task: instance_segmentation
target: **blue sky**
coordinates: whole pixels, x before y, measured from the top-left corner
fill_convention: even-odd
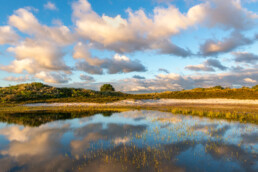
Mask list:
[[[30,82],[41,82],[60,87],[77,87],[97,90],[104,83],[112,83],[118,90],[128,92],[157,92],[171,90],[191,89],[198,87],[208,87],[218,85],[229,87],[253,86],[258,84],[258,72],[257,68],[258,52],[258,33],[257,26],[258,16],[257,12],[258,4],[257,0],[208,0],[204,1],[198,0],[107,0],[69,0],[65,1],[29,0],[8,0],[0,9],[0,86],[5,86]]]

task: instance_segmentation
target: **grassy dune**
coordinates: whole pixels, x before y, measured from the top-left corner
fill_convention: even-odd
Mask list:
[[[175,91],[171,91],[159,93],[141,94],[130,94],[119,92],[105,92],[89,90],[84,89],[66,88],[59,88],[53,87],[39,83],[33,83],[29,84],[24,84],[13,86],[0,88],[0,103],[26,103],[49,102],[91,102],[100,103],[113,102],[121,100],[132,99],[196,99],[218,98],[237,99],[258,99],[258,86],[255,86],[252,88],[245,87],[237,89],[225,88],[218,86],[210,88],[198,88],[190,90]]]

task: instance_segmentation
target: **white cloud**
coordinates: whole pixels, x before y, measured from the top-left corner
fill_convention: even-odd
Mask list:
[[[230,0],[226,1],[222,0],[210,0],[200,4],[196,5],[189,9],[187,13],[182,13],[174,6],[170,5],[166,8],[161,7],[157,7],[153,10],[153,14],[146,14],[143,10],[133,11],[128,9],[128,19],[123,18],[119,15],[112,17],[104,15],[100,16],[91,9],[91,5],[85,0],[80,0],[73,4],[73,15],[75,23],[77,27],[76,29],[79,34],[86,39],[98,45],[95,45],[99,48],[103,46],[102,48],[110,49],[120,53],[123,52],[132,52],[142,50],[158,50],[160,53],[171,54],[184,57],[192,55],[190,51],[186,50],[175,45],[169,39],[174,35],[180,33],[180,32],[198,24],[210,27],[221,27],[224,29],[232,29],[239,31],[254,27],[254,18],[255,14],[242,7],[238,0]],[[229,43],[221,43],[217,44],[213,43],[206,48],[208,52],[226,51],[233,48],[230,47],[223,49],[224,45]],[[237,40],[227,40],[232,44],[239,41],[239,38],[234,38]]]
[[[26,71],[31,74],[36,72],[37,68],[38,67],[34,65],[32,60],[30,59],[24,59],[20,60],[16,60],[12,61],[12,63],[10,65],[6,66],[1,66],[0,69],[3,70],[14,73],[21,73],[25,71]]]
[[[148,17],[142,9],[135,12],[128,10],[128,19],[124,19],[119,15],[113,18],[105,15],[100,16],[91,9],[91,5],[85,0],[80,0],[73,4],[73,16],[77,27],[76,30],[80,35],[86,39],[91,41],[96,44],[99,44],[94,46],[110,49],[120,53],[123,52],[131,52],[146,49],[156,49],[163,53],[174,54],[180,56],[188,56],[188,51],[178,47],[170,42],[168,38],[173,35],[179,33],[180,31],[192,26],[202,19],[199,12],[203,5],[198,6],[191,8],[187,14],[182,14],[175,6],[170,6],[167,8],[155,8],[153,13],[154,13],[152,18]]]
[[[57,10],[57,8],[55,4],[51,2],[46,2],[48,3],[44,5],[44,8],[50,10]]]
[[[257,81],[253,79],[249,78],[245,78],[244,81],[248,83],[256,83]]]
[[[68,83],[68,82],[70,79],[66,77],[66,75],[65,74],[55,73],[40,72],[40,73],[35,74],[35,77],[42,80],[47,83],[53,83],[57,84],[62,83]]]
[[[18,42],[19,38],[19,37],[15,32],[10,26],[0,26],[0,45],[9,44],[13,44],[17,42]]]
[[[7,77],[4,78],[5,81],[16,82],[25,82],[31,80],[33,80],[27,75],[25,76],[15,77],[11,76]]]
[[[206,64],[201,64],[197,65],[189,65],[185,67],[185,69],[193,71],[204,71],[215,72],[215,71],[212,67],[206,66],[204,65]]]
[[[63,53],[61,48],[57,46],[56,45],[46,41],[37,41],[29,39],[26,39],[26,40],[22,42],[15,47],[11,47],[7,50],[15,54],[16,59],[11,65],[1,68],[8,71],[15,70],[12,72],[20,73],[24,70],[25,70],[30,73],[33,73],[44,70],[45,71],[58,71],[62,70],[68,72],[69,72],[70,68],[64,63],[63,59],[64,53]]]
[[[132,60],[130,59],[124,55],[115,54],[112,58],[107,58],[101,59],[97,57],[92,57],[91,54],[88,49],[88,45],[85,45],[81,43],[79,43],[75,46],[73,56],[76,59],[83,59],[86,61],[78,62],[77,65],[77,69],[80,70],[84,71],[91,74],[103,74],[103,69],[106,69],[109,74],[124,73],[135,72],[135,71],[139,72],[143,72],[147,70],[146,69],[138,60]]]
[[[187,75],[181,75],[172,73],[168,74],[161,74],[152,79],[140,79],[142,80],[132,78],[120,80],[112,83],[116,88],[118,90],[126,92],[159,92],[163,91],[187,89],[192,89],[198,87],[210,87],[215,86],[219,84],[225,87],[234,87],[235,85],[250,86],[258,85],[258,81],[254,79],[258,77],[258,72],[255,67],[248,69],[243,69],[237,72],[228,72],[216,74],[209,74]]]
[[[1,69],[10,72],[17,73],[21,73],[26,72],[35,75],[35,77],[41,79],[46,82],[51,83],[65,83],[69,80],[65,76],[61,75],[60,76],[60,72],[71,73],[72,68],[66,65],[63,58],[65,54],[63,48],[73,43],[75,39],[72,35],[68,27],[61,25],[53,27],[46,26],[39,23],[35,16],[27,9],[22,8],[15,11],[14,14],[9,17],[9,24],[17,29],[23,33],[29,35],[29,39],[28,37],[21,41],[16,43],[12,46],[7,49],[7,51],[13,53],[15,57],[15,60],[11,62],[11,64],[5,66],[1,66]]]
[[[232,32],[229,37],[225,38],[222,40],[221,41],[209,39],[204,44],[200,46],[200,51],[201,55],[206,56],[212,56],[217,55],[221,53],[226,53],[238,48],[238,47],[251,44],[257,40],[257,38],[255,37],[251,39],[247,38],[242,34],[238,32]]]
[[[28,8],[21,8],[17,10],[9,18],[8,22],[9,26],[0,26],[0,45],[11,44],[6,51],[13,53],[16,58],[10,64],[5,66],[1,65],[0,69],[10,72],[17,73],[28,73],[37,78],[50,83],[66,83],[70,80],[66,75],[71,73],[72,70],[77,70],[92,74],[102,74],[107,73],[111,74],[135,72],[143,72],[147,69],[140,61],[129,58],[135,52],[140,51],[145,52],[153,49],[152,53],[169,54],[174,56],[187,57],[195,54],[186,47],[181,47],[172,42],[172,37],[185,31],[191,28],[196,29],[203,27],[213,28],[231,31],[231,35],[221,40],[211,39],[204,42],[200,47],[200,53],[197,55],[209,56],[213,56],[232,51],[242,46],[253,44],[258,38],[258,34],[253,38],[249,38],[244,35],[245,31],[256,27],[258,15],[242,6],[239,0],[208,0],[193,6],[187,11],[183,13],[177,8],[170,4],[154,8],[152,12],[147,12],[142,9],[135,11],[128,9],[126,18],[119,14],[113,17],[96,13],[87,0],[77,0],[72,4],[73,8],[72,20],[74,23],[74,28],[70,28],[66,26],[59,20],[53,20],[54,26],[48,26],[40,23],[37,18],[33,15],[33,10]],[[144,90],[148,89],[153,90],[174,89],[186,88],[197,81],[192,75],[185,79],[185,76],[170,74],[165,70],[161,70],[169,75],[159,75],[152,80],[147,80],[142,77],[137,75],[133,80],[135,84],[131,90]],[[214,60],[207,60],[203,64],[186,66],[185,68],[197,71],[213,71],[216,69],[224,70],[228,69],[218,61]],[[243,62],[256,65],[256,56],[253,54],[239,54],[233,54],[236,62]],[[75,43],[73,57],[76,61],[75,66],[68,66],[63,59],[65,55],[71,53],[67,46],[73,46]],[[91,55],[91,51],[96,49],[112,51],[115,55],[111,58],[103,57],[96,57]],[[214,82],[205,77],[198,81],[209,85]],[[56,9],[55,5],[49,1],[45,6],[47,9]],[[251,78],[255,81],[257,80],[252,76],[248,76],[239,79],[244,83],[244,78]],[[222,76],[213,74],[214,80],[220,82],[225,82],[215,78]],[[22,37],[18,37],[17,33],[22,33]],[[170,79],[177,82],[169,83]],[[244,68],[238,68],[242,73]],[[16,78],[8,78],[12,81]],[[152,82],[160,82],[162,83],[156,84]],[[228,83],[236,83],[231,81]]]
[[[238,31],[243,30],[249,29],[255,26],[255,22],[256,24],[258,22],[253,19],[256,19],[257,15],[253,12],[249,11],[241,5],[241,1],[239,0],[226,0],[228,1],[220,0],[208,0],[208,5],[204,10],[204,14],[206,15],[205,19],[205,23],[210,27],[215,27],[217,26],[226,29],[233,29]]]
[[[74,37],[71,33],[69,28],[66,26],[62,25],[60,26],[50,27],[43,25],[40,24],[36,18],[32,13],[25,9],[22,8],[15,11],[14,15],[13,15],[9,17],[9,24],[15,27],[21,31],[22,32],[35,37],[35,39],[43,40],[48,41],[52,43],[56,43],[60,45],[67,45],[73,43],[75,38]]]
[[[219,60],[213,59],[210,59],[206,60],[203,64],[195,65],[189,65],[185,67],[185,69],[195,71],[204,71],[215,72],[215,69],[213,68],[216,68],[224,71],[225,69],[226,71],[227,67],[221,64]]]

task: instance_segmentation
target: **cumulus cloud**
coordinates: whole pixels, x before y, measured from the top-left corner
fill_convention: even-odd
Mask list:
[[[152,79],[145,79],[141,80],[130,78],[132,79],[125,79],[112,83],[117,89],[126,92],[141,92],[139,93],[148,92],[158,92],[172,90],[192,89],[198,87],[210,87],[215,86],[219,84],[225,87],[246,86],[253,86],[258,84],[257,77],[258,79],[258,72],[256,68],[252,68],[239,70],[236,74],[236,72],[228,72],[216,74],[209,74],[187,75],[181,75],[172,73],[168,74],[161,74]]]
[[[237,62],[248,63],[252,64],[256,64],[258,60],[258,55],[252,54],[254,53],[242,52],[234,52],[232,53],[235,57],[234,61],[235,60]]]
[[[61,48],[49,42],[43,41],[37,41],[30,39],[26,39],[26,40],[20,43],[15,47],[12,47],[8,48],[8,51],[14,53],[16,58],[10,65],[2,67],[2,69],[10,72],[21,73],[25,70],[26,71],[32,74],[43,70],[46,71],[46,70],[51,71],[64,71],[69,72],[70,68],[64,63],[63,59],[64,53],[63,53]]]
[[[221,64],[219,60],[213,59],[210,59],[206,60],[203,64],[195,65],[190,65],[185,67],[185,69],[195,71],[206,71],[213,72],[216,70],[213,68],[216,68],[220,70],[224,70],[223,71],[228,69],[227,67]]]
[[[203,17],[199,14],[199,10],[203,5],[196,6],[190,9],[187,14],[181,13],[176,7],[170,6],[167,8],[155,8],[153,12],[153,17],[149,17],[142,9],[134,12],[132,10],[128,10],[128,19],[124,19],[119,14],[115,17],[111,17],[104,15],[100,16],[91,9],[91,5],[85,0],[80,0],[73,4],[73,16],[77,27],[76,29],[79,34],[86,39],[98,45],[97,46],[113,50],[119,53],[130,52],[141,50],[150,50],[154,49],[160,51],[160,53],[172,54],[185,57],[192,54],[190,52],[173,44],[168,38],[197,23]]]
[[[36,18],[29,9],[22,8],[15,11],[14,14],[9,17],[9,24],[17,29],[21,32],[30,36],[21,41],[16,43],[7,49],[7,51],[14,54],[15,60],[8,65],[0,67],[3,70],[14,73],[22,73],[27,72],[27,73],[35,75],[35,77],[49,83],[65,83],[69,80],[62,74],[59,72],[71,73],[72,68],[66,65],[63,58],[65,55],[63,48],[68,45],[72,43],[74,39],[70,31],[67,27],[62,25],[51,27],[40,24]],[[10,28],[5,28],[8,30],[11,32]]]
[[[185,69],[195,71],[205,71],[214,72],[215,71],[214,68],[210,67],[211,66],[207,66],[204,64],[200,64],[198,65],[189,65],[185,67]]]
[[[27,72],[31,73],[35,73],[36,69],[35,68],[34,69],[35,65],[33,67],[33,61],[29,59],[25,59],[21,60],[14,60],[10,65],[6,66],[0,66],[0,69],[8,72],[17,73],[21,73],[26,70]]]
[[[221,27],[224,29],[233,29],[236,31],[245,30],[245,29],[254,27],[254,19],[258,17],[256,14],[242,7],[240,2],[237,0],[230,0],[226,1],[220,0],[210,0],[196,5],[189,9],[187,13],[182,13],[175,7],[169,4],[167,8],[157,7],[153,10],[153,14],[146,14],[143,10],[133,11],[128,9],[128,19],[123,18],[119,15],[112,17],[104,15],[100,16],[96,12],[92,10],[91,5],[85,0],[80,0],[73,4],[73,15],[77,32],[86,39],[96,44],[98,48],[104,48],[116,51],[117,53],[132,52],[142,50],[158,50],[159,53],[172,54],[177,56],[186,57],[192,55],[191,51],[177,46],[170,41],[170,38],[174,35],[188,28],[199,24],[210,27]],[[234,38],[237,40],[232,40],[230,39],[217,45],[216,42],[210,40],[203,45],[203,54],[210,53],[212,54],[220,51],[224,52],[232,49],[238,45],[247,44],[243,37],[239,38]],[[231,36],[242,36],[234,34]]]
[[[198,87],[204,87],[202,88],[210,87],[218,85],[222,85],[224,87],[232,87],[247,86],[251,87],[258,84],[258,73],[257,68],[258,66],[254,66],[253,68],[246,68],[248,69],[239,68],[237,72],[233,71],[224,72],[216,74],[201,74],[203,73],[184,75],[180,75],[175,73],[163,74],[156,75],[154,78],[147,79],[143,79],[129,78],[118,80],[114,80],[110,82],[117,90],[130,93],[158,92],[167,91],[172,91],[186,89],[192,89]],[[102,82],[95,83],[72,83],[65,86],[71,87],[92,89],[95,90],[105,83]]]
[[[41,73],[37,73],[36,72],[35,77],[42,80],[47,83],[53,83],[57,84],[62,83],[68,83],[68,82],[70,79],[65,76],[67,75],[63,74],[57,73],[50,72],[52,73],[43,72],[39,72]]]
[[[201,55],[206,56],[212,56],[217,55],[221,53],[226,53],[238,48],[238,47],[251,44],[258,39],[255,38],[251,39],[245,37],[245,36],[238,32],[232,32],[229,37],[225,38],[223,38],[225,39],[220,41],[216,40],[212,40],[212,39],[205,41],[205,43],[200,46],[200,51]]]
[[[19,38],[19,37],[15,32],[10,26],[0,26],[0,45],[7,44],[13,44],[17,42],[18,42]]]
[[[87,62],[78,62],[77,65],[76,64],[78,70],[81,70],[91,74],[103,74],[103,69],[106,69],[109,74],[125,73],[136,72],[142,72],[146,71],[146,68],[137,60],[133,60],[133,61],[126,57],[128,59],[120,59],[120,57],[124,57],[117,54],[111,59],[109,59],[107,58],[100,61],[102,62],[98,65],[91,65]]]
[[[248,83],[257,83],[257,81],[253,79],[249,78],[245,78],[244,81]]]
[[[35,39],[43,40],[47,40],[53,43],[57,43],[60,45],[65,45],[70,44],[74,41],[74,37],[71,33],[69,28],[68,27],[63,25],[59,26],[51,27],[40,24],[38,20],[36,18],[31,12],[26,9],[22,8],[21,8],[17,10],[16,10],[13,15],[9,17],[9,24],[14,27],[18,29],[22,32],[35,37]]]
[[[249,38],[244,35],[245,31],[254,27],[257,22],[258,15],[250,11],[242,6],[240,0],[208,0],[193,6],[183,13],[177,8],[171,4],[155,7],[152,12],[147,12],[142,9],[135,11],[128,9],[126,18],[120,15],[112,16],[97,13],[91,8],[91,4],[86,0],[76,0],[72,5],[73,12],[72,17],[74,27],[70,29],[60,21],[53,21],[54,26],[48,26],[40,23],[33,13],[32,9],[26,8],[21,8],[17,10],[9,17],[8,22],[9,26],[0,26],[0,44],[11,44],[7,51],[14,54],[15,58],[10,64],[5,66],[1,65],[0,69],[10,72],[17,73],[28,73],[37,78],[50,83],[67,83],[69,79],[66,74],[70,74],[74,70],[84,71],[90,74],[111,74],[135,72],[143,72],[147,70],[145,66],[139,61],[128,58],[127,54],[139,51],[152,51],[153,53],[166,54],[182,57],[188,57],[194,55],[191,50],[186,47],[181,47],[173,42],[173,36],[177,35],[190,28],[206,27],[211,28],[217,28],[232,32],[230,35],[221,40],[211,39],[204,42],[200,47],[200,53],[197,55],[209,56],[213,56],[232,51],[242,46],[251,44],[258,40],[258,34],[253,38]],[[162,80],[160,84],[149,89],[152,90],[163,90],[163,88],[175,89],[184,88],[182,85],[190,84],[193,80],[184,79],[184,76],[178,76],[178,82],[171,84],[162,81],[171,79],[160,76],[156,76],[155,80]],[[226,70],[227,68],[218,61],[210,59],[201,64],[197,65],[186,66],[186,69],[198,71],[215,71],[215,69]],[[257,58],[255,54],[239,54],[235,54],[235,62],[255,63]],[[76,61],[74,66],[68,66],[64,60],[64,56],[69,53],[67,47],[75,45],[74,50],[73,57]],[[106,50],[114,52],[114,56],[110,58],[96,57],[91,55],[91,51],[96,49],[101,50]],[[140,82],[143,84],[134,88],[137,90],[145,89],[151,80],[146,83],[144,78],[140,79],[141,76],[130,78],[136,82]],[[57,6],[49,1],[44,8],[55,10]],[[18,30],[22,34],[21,38],[16,34],[14,30]],[[243,83],[245,78],[256,79],[250,76],[241,79]],[[169,74],[166,69],[159,71]],[[245,69],[239,68],[240,72]],[[90,78],[85,77],[86,80]]]
[[[44,5],[44,8],[50,10],[57,10],[57,8],[55,4],[51,2],[46,2],[48,3]]]
[[[254,27],[255,23],[254,19],[258,18],[257,17],[257,14],[253,13],[254,12],[249,11],[241,5],[241,1],[237,0],[226,0],[228,1],[220,0],[208,0],[208,4],[205,9],[204,7],[204,12],[206,15],[205,22],[209,27],[213,27],[218,26],[227,29],[232,29],[232,28],[239,31],[242,30],[250,29],[250,28]]]
[[[127,57],[124,55],[115,54],[112,58],[107,58],[101,59],[97,57],[92,57],[86,46],[81,43],[79,43],[75,46],[73,56],[76,59],[84,59],[84,61],[81,61],[77,63],[77,69],[80,70],[84,71],[91,74],[103,74],[103,69],[106,69],[109,74],[123,73],[136,72],[142,72],[146,71],[146,68],[137,60],[132,60]]]
[[[5,81],[16,82],[23,82],[27,81],[32,80],[28,75],[24,76],[16,77],[12,76],[6,77],[4,79]]]
[[[83,71],[90,74],[96,74],[100,75],[103,74],[103,70],[102,68],[98,66],[94,66],[90,65],[86,62],[82,61],[84,62],[78,62],[76,65],[76,69],[80,71]]]
[[[226,1],[220,0],[209,0],[206,8],[204,8],[204,12],[206,15],[204,24],[210,27],[219,27],[228,30],[233,30],[231,34],[227,37],[222,40],[216,40],[210,39],[200,46],[200,54],[204,56],[212,56],[217,55],[221,53],[226,53],[236,49],[241,46],[248,45],[254,43],[257,39],[257,37],[252,38],[248,38],[244,36],[241,32],[255,27],[257,24],[258,15],[256,13],[249,11],[241,5],[241,1],[237,0],[230,0]]]
[[[131,60],[127,57],[123,55],[115,54],[113,58],[111,59],[105,59],[105,63],[104,63],[101,65],[102,67],[107,69],[109,74],[123,73],[138,72],[145,72],[146,70],[146,68],[137,60]]]

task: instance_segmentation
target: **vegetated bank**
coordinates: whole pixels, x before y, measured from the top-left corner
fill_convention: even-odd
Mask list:
[[[124,107],[118,106],[68,106],[48,107],[36,106],[32,107],[22,106],[4,107],[0,107],[0,121],[4,122],[20,124],[24,124],[32,126],[36,126],[50,121],[68,119],[77,118],[94,115],[95,114],[103,114],[103,116],[109,116],[115,112],[120,112],[136,110],[152,110],[157,111],[170,112],[173,114],[180,114],[211,118],[218,119],[225,119],[231,121],[237,121],[245,123],[251,123],[258,124],[258,108],[253,105],[244,105],[246,106],[232,105],[229,106],[221,105],[212,106],[208,105],[198,105],[198,106],[187,104],[182,105],[178,104],[171,106],[122,106]]]
[[[0,101],[2,104],[7,103],[20,103],[53,102],[89,102],[102,103],[111,102],[128,99],[187,99],[200,99],[215,98],[238,99],[258,99],[258,85],[251,88],[246,87],[238,88],[224,88],[220,86],[217,86],[209,88],[196,88],[191,90],[175,91],[169,91],[160,93],[138,94],[129,94],[120,92],[110,91],[97,91],[84,89],[68,88],[58,88],[42,84],[43,83],[32,83],[28,84],[22,84],[14,86],[4,87],[0,88]]]
[[[165,111],[177,114],[193,115],[202,117],[217,118],[240,121],[241,122],[248,122],[258,124],[258,107],[255,105],[216,105],[216,106],[200,104],[201,105],[185,104],[179,104],[171,106],[143,106],[113,107],[69,107],[28,107],[20,106],[20,104],[28,103],[73,102],[84,102],[105,103],[129,99],[201,99],[216,98],[239,99],[248,99],[253,100],[258,99],[258,85],[251,88],[246,87],[235,89],[227,88],[223,88],[220,86],[209,88],[198,88],[189,90],[165,92],[161,93],[139,94],[130,94],[112,91],[96,91],[83,89],[67,88],[58,88],[42,84],[43,83],[32,83],[30,84],[22,84],[14,86],[0,88],[0,119],[15,121],[13,116],[7,116],[10,115],[20,113],[21,119],[15,118],[19,121],[28,120],[23,115],[33,111],[34,113],[43,112],[47,114],[68,113],[78,114],[83,113],[91,114],[97,112],[114,111],[137,110],[141,109]],[[48,114],[49,118],[44,115],[44,121],[52,120]],[[36,121],[32,121],[33,124],[38,122]]]

